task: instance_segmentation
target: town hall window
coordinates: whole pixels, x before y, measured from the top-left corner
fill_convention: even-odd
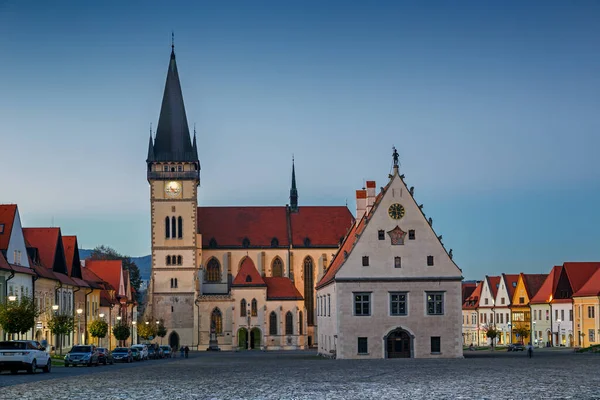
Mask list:
[[[408,232],[409,240],[415,240],[415,230],[409,230]]]
[[[385,240],[385,231],[383,230],[378,230],[378,240]]]
[[[429,266],[433,266],[434,264],[434,257],[430,255],[428,256],[427,257],[427,265]]]
[[[369,257],[367,256],[363,256],[362,259],[362,266],[369,266]]]
[[[166,257],[166,263],[167,267],[169,265],[171,265],[171,256],[169,255],[167,256]]]
[[[278,330],[277,327],[277,316],[275,312],[273,310],[270,314],[269,319],[269,334],[272,335],[277,335]]]
[[[370,293],[354,293],[354,304],[355,316],[370,316]]]
[[[177,265],[182,265],[182,257],[183,256],[179,255],[177,257]]]
[[[395,257],[394,258],[394,267],[397,268],[401,268],[401,257],[397,256]]]
[[[443,315],[444,311],[444,294],[437,292],[426,292],[427,306],[427,315]]]
[[[390,293],[390,314],[393,316],[403,316],[407,315],[407,293]]]
[[[209,282],[220,282],[221,280],[221,274],[220,265],[218,261],[214,258],[211,258],[208,262],[206,269],[206,281]]]
[[[358,346],[357,350],[358,354],[368,354],[368,338],[364,337],[358,337]]]
[[[246,300],[244,299],[242,299],[240,303],[240,316],[242,317],[246,317],[246,305],[247,307]]]
[[[272,265],[272,276],[275,277],[283,277],[283,265],[282,260],[278,257],[277,257],[273,260]]]
[[[214,326],[215,332],[217,334],[222,334],[222,315],[219,309],[217,308],[216,308],[212,311],[211,316],[211,330]]]

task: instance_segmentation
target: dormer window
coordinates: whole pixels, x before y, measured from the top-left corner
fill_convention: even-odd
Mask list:
[[[485,304],[488,305],[489,301],[486,297],[485,302]]]
[[[279,247],[279,242],[277,238],[273,238],[271,241],[271,247],[274,248]]]
[[[304,240],[304,245],[305,247],[309,247],[311,246],[311,242],[309,238],[307,236]]]
[[[516,288],[517,284],[518,283],[514,282],[512,284],[513,288]]]
[[[211,238],[209,242],[209,248],[216,248],[217,246],[217,240],[216,242],[215,238]]]
[[[246,281],[248,283],[252,282],[252,278],[250,275],[246,276],[245,282]]]
[[[246,237],[245,237],[242,242],[242,246],[245,248],[248,248],[250,246],[250,242],[248,238]]]
[[[4,224],[0,224],[0,234],[3,234],[4,232],[4,226],[5,226]]]

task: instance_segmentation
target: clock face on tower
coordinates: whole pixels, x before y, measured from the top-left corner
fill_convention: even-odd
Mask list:
[[[405,210],[403,206],[399,203],[395,203],[390,206],[388,210],[389,216],[394,219],[397,220],[401,219],[405,214]]]
[[[182,187],[181,182],[175,181],[170,181],[165,183],[165,195],[168,197],[173,198],[177,197],[181,194],[182,190]]]

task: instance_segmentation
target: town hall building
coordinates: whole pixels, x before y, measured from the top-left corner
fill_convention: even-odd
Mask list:
[[[173,346],[185,345],[202,350],[217,347],[222,350],[257,349],[297,349],[317,345],[318,338],[315,297],[315,284],[325,275],[327,267],[353,223],[354,218],[346,206],[299,206],[294,164],[292,170],[289,205],[256,207],[199,207],[197,202],[200,179],[200,165],[196,135],[190,136],[174,50],[171,54],[156,134],[148,140],[147,177],[150,187],[152,258],[152,268],[146,317],[164,320],[169,344]]]

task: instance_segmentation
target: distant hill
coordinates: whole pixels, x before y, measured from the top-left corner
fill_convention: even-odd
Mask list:
[[[146,256],[138,257],[132,257],[132,261],[135,262],[139,269],[142,280],[147,281],[150,279],[151,267],[151,254]],[[91,254],[93,250],[89,249],[79,249],[79,253],[82,260],[88,258]]]

